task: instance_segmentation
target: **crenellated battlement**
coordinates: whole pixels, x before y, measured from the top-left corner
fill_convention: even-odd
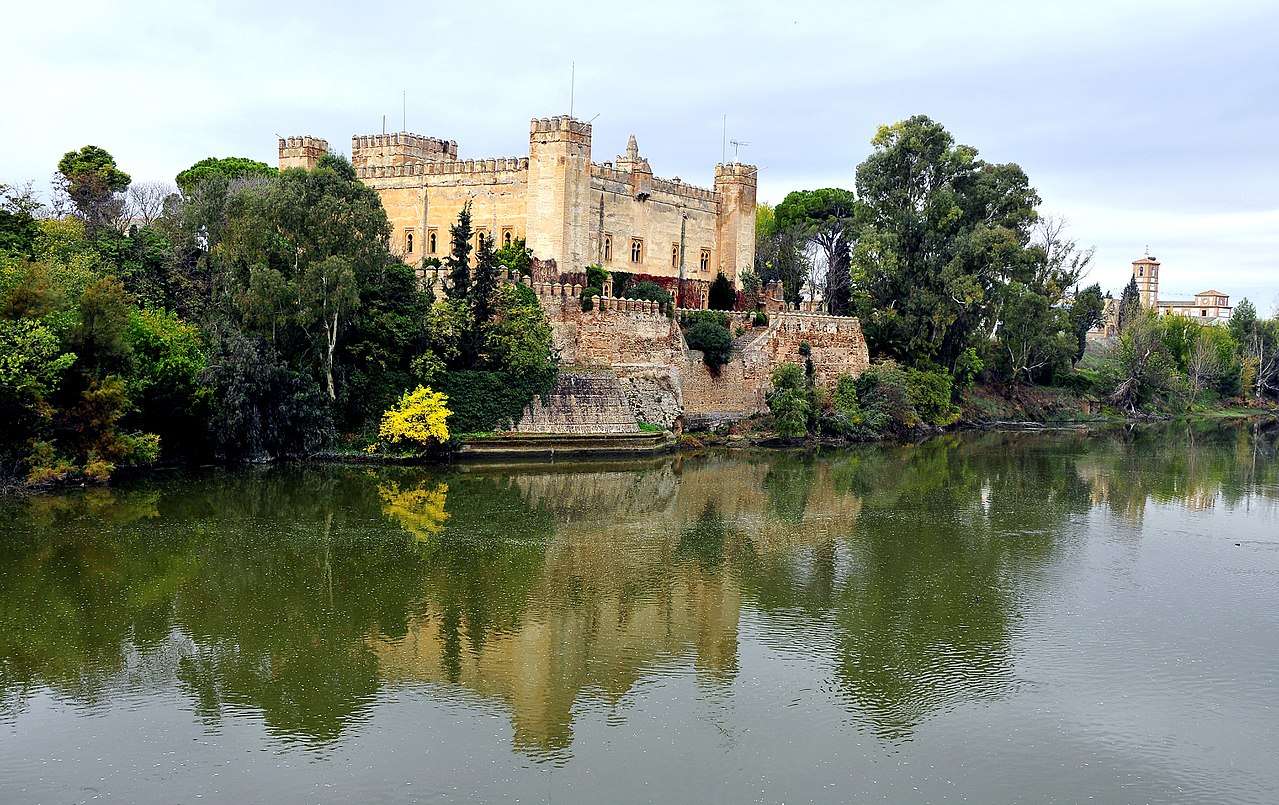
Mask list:
[[[578,137],[590,138],[592,130],[591,124],[568,116],[556,116],[548,118],[533,118],[530,123],[530,135],[558,133]]]
[[[721,184],[741,184],[753,187],[757,186],[758,174],[757,166],[740,163],[716,164],[715,171],[715,182],[717,187]]]
[[[392,166],[423,162],[437,162],[456,161],[458,152],[456,141],[423,136],[407,132],[390,133],[352,136],[352,165],[357,168],[379,166]]]
[[[321,157],[329,151],[329,144],[325,139],[306,135],[278,138],[278,155],[279,169],[283,170],[292,168],[313,169]]]
[[[357,178],[372,179],[428,175],[433,176],[495,173],[528,170],[530,160],[526,157],[506,157],[502,158],[477,159],[441,162],[422,162],[400,165],[377,165],[356,167]]]

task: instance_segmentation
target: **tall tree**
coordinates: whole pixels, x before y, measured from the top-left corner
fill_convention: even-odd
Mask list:
[[[447,293],[454,299],[466,299],[470,297],[471,274],[470,258],[472,251],[472,242],[473,234],[470,204],[468,200],[459,213],[457,222],[450,227],[451,245],[450,252],[444,261],[448,274],[448,282]]]
[[[299,320],[305,325],[318,321],[321,325],[325,337],[322,361],[327,393],[331,401],[337,399],[333,376],[333,363],[341,324],[359,304],[358,285],[351,261],[346,257],[335,254],[305,266],[297,280],[300,301]]]
[[[974,148],[957,144],[942,126],[923,115],[880,129],[872,141],[874,152],[857,168],[858,234],[852,257],[853,301],[874,352],[914,364],[940,364],[949,369],[988,324],[997,308],[1002,288],[1034,259],[1028,247],[1039,199],[1021,168],[1014,164],[990,164],[979,159]]]
[[[473,320],[476,328],[482,328],[491,320],[494,310],[495,297],[501,280],[502,267],[499,263],[494,252],[492,238],[481,234],[476,252],[476,260],[470,292],[470,302],[473,312]]]
[[[211,180],[228,181],[232,179],[255,176],[268,178],[277,174],[277,170],[265,163],[242,157],[230,157],[222,158],[208,157],[177,174],[175,182],[184,194],[190,194],[200,185]]]
[[[824,275],[820,288],[831,312],[841,316],[849,311],[850,270],[851,252],[854,239],[854,219],[857,200],[853,192],[839,188],[823,188],[809,191],[805,190],[790,192],[774,211],[777,227],[783,229],[795,228],[820,252]]]
[[[1126,329],[1129,325],[1142,317],[1142,309],[1140,295],[1135,276],[1133,277],[1123,291],[1118,306],[1118,327],[1120,332]]]
[[[129,185],[131,180],[129,175],[118,168],[115,160],[110,153],[98,146],[87,145],[76,151],[67,151],[58,163],[57,168],[63,180],[63,187],[73,203],[78,214],[85,222],[91,235],[101,228],[115,224],[120,220],[124,207],[122,195]]]
[[[1073,363],[1081,359],[1087,346],[1087,333],[1103,322],[1105,301],[1099,284],[1094,284],[1075,294],[1070,306],[1069,315],[1072,330],[1076,339],[1076,348]]]

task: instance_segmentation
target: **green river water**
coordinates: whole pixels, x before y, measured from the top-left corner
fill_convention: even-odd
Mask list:
[[[911,446],[871,446],[812,455],[738,451],[624,463],[435,468],[300,466],[178,472],[96,489],[0,501],[0,802],[1135,802],[1279,803],[1279,430],[1248,422],[1215,422],[1107,432],[954,434]]]

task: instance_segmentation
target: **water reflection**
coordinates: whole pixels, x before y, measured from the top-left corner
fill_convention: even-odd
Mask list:
[[[846,715],[885,741],[905,741],[930,716],[1014,690],[1016,642],[1030,576],[1053,564],[1094,510],[1138,523],[1152,504],[1231,508],[1279,498],[1276,432],[1244,423],[1078,434],[999,434],[939,438],[914,447],[869,447],[826,455],[734,454],[624,465],[533,467],[514,472],[288,468],[199,475],[4,503],[0,516],[0,707],[13,719],[39,690],[91,707],[123,694],[177,688],[207,725],[248,710],[280,738],[320,743],[336,740],[392,686],[416,686],[446,698],[464,691],[505,705],[517,748],[536,756],[563,758],[572,752],[574,708],[597,701],[615,708],[643,679],[662,680],[691,670],[697,686],[729,692],[741,680],[743,618],[758,619],[766,645],[825,663]]]

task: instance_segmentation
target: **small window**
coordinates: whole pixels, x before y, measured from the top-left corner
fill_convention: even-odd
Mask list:
[[[603,253],[603,258],[605,262],[611,262],[612,258],[612,239],[611,234],[605,234],[604,238]]]
[[[432,229],[428,231],[428,253],[433,255],[437,253],[437,234],[436,230]]]
[[[1138,270],[1138,277],[1143,277],[1144,275],[1144,268],[1139,267]]]
[[[680,251],[678,242],[672,245],[672,253],[671,262],[672,268],[679,268],[679,257]]]
[[[641,238],[632,238],[631,243],[631,263],[641,263],[643,258],[643,242]]]
[[[703,272],[709,272],[711,263],[711,249],[702,248],[700,254],[700,270]]]
[[[414,233],[412,229],[405,230],[405,236],[404,240],[405,244],[405,254],[412,254],[414,251]]]
[[[1208,315],[1208,311],[1205,309],[1201,309],[1200,313],[1202,317],[1206,317]]]
[[[508,248],[512,246],[513,240],[513,235],[512,231],[509,227],[502,230],[502,239],[503,247]]]

